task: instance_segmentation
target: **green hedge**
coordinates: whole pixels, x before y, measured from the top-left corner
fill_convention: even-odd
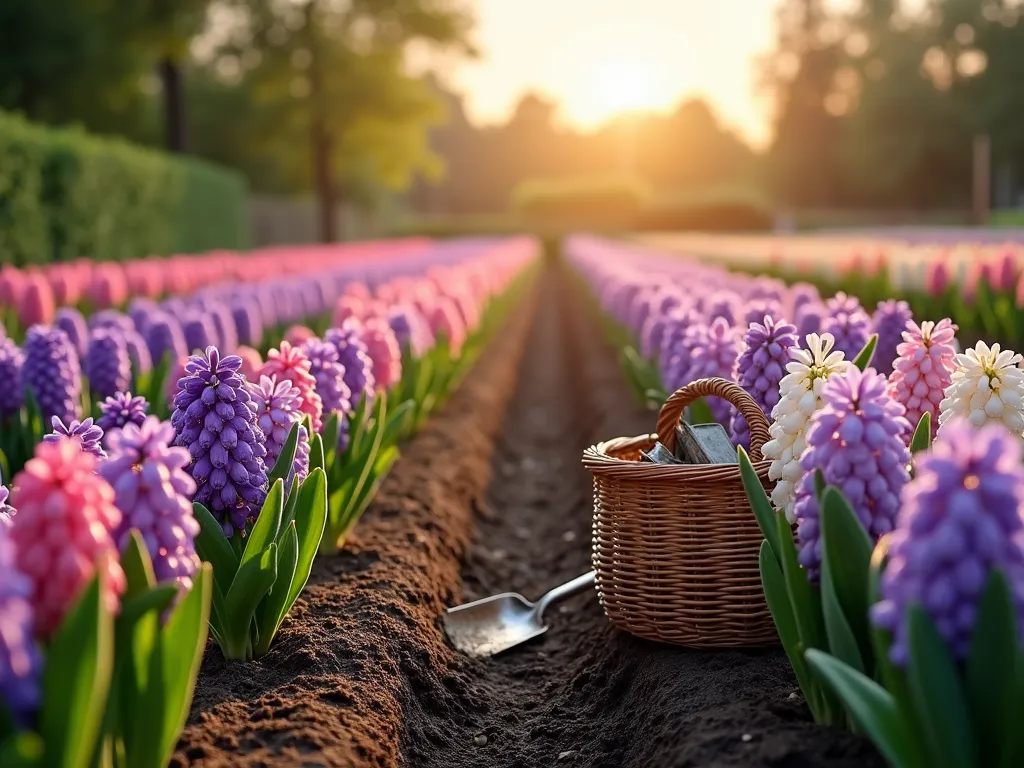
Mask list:
[[[17,116],[0,112],[0,263],[28,264],[82,257],[118,260],[143,256],[204,251],[217,248],[240,248],[246,245],[246,185],[243,176],[195,159],[176,157],[111,139],[94,137],[76,129],[56,129],[32,124]]]

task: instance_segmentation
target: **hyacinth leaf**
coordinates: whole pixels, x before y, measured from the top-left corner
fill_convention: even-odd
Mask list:
[[[822,559],[819,588],[821,596],[822,613],[831,654],[851,668],[864,674],[866,669],[857,640],[836,594],[836,590],[832,580],[828,559]]]
[[[124,600],[121,611],[117,619],[117,629],[119,636],[122,631],[130,631],[132,625],[143,617],[147,612],[154,611],[158,614],[162,612],[173,602],[179,591],[176,583],[158,584],[150,589],[129,599]]]
[[[813,477],[815,498],[820,502],[827,485],[822,470],[819,468],[815,468]]]
[[[869,663],[860,669],[870,674],[872,667],[870,662],[872,651],[869,626],[867,621],[868,605],[869,572],[873,546],[868,534],[840,490],[829,486],[821,496],[821,531],[823,564],[827,565],[837,605],[854,636],[862,658]]]
[[[254,613],[259,603],[272,588],[277,576],[277,544],[272,542],[260,555],[241,565],[225,598],[225,605],[227,613],[227,629],[230,634],[229,646],[221,649],[227,659],[246,659],[252,654],[248,636]]]
[[[295,519],[296,531],[298,539],[298,556],[296,570],[289,589],[287,605],[289,609],[305,585],[312,567],[313,560],[323,538],[327,520],[327,485],[325,473],[320,469],[314,469],[301,486],[298,495],[299,499]]]
[[[126,576],[126,590],[123,596],[123,600],[127,600],[155,586],[156,580],[151,558],[138,530],[132,529],[129,533],[129,538],[121,557],[121,564]]]
[[[931,413],[926,411],[922,415],[914,432],[910,445],[910,449],[912,453],[930,449],[932,436],[931,421],[932,420]]]
[[[779,561],[781,546],[775,512],[772,507],[766,491],[751,463],[749,456],[743,447],[738,447],[738,460],[742,482],[749,502],[755,517],[763,534],[771,549],[771,554]]]
[[[823,722],[820,711],[820,697],[814,680],[809,672],[804,659],[799,633],[786,587],[785,580],[775,554],[771,551],[770,544],[765,540],[761,545],[759,552],[759,565],[764,594],[781,642],[789,659],[800,688],[816,722]]]
[[[909,608],[909,659],[907,673],[910,695],[930,750],[931,765],[952,768],[977,765],[977,750],[970,716],[956,666],[943,639],[931,619],[918,604]]]
[[[1002,573],[994,571],[991,575],[980,603],[967,660],[964,676],[969,706],[981,751],[982,764],[995,766],[1013,757],[1014,731],[1019,730],[1015,708],[1018,650],[1019,645],[1013,597],[1006,579]]]
[[[923,765],[918,758],[911,733],[892,696],[876,682],[837,659],[818,649],[807,649],[805,656],[808,664],[820,680],[840,698],[853,720],[862,732],[868,736],[890,765],[900,768],[916,768]]]
[[[367,413],[368,402],[366,397],[362,396],[349,421],[350,436],[348,449],[346,453],[350,456],[359,452],[366,429],[368,420]]]
[[[298,539],[294,521],[285,527],[278,541],[277,578],[271,590],[258,605],[255,615],[255,620],[258,631],[258,638],[253,646],[253,658],[259,658],[267,652],[279,628],[291,606],[288,598],[290,585],[294,579],[298,556]]]
[[[325,422],[322,433],[322,442],[324,462],[323,466],[326,467],[333,465],[336,456],[339,437],[340,423],[341,414],[337,411],[332,411]]]
[[[299,438],[299,430],[301,425],[298,421],[292,424],[287,437],[279,455],[272,469],[268,474],[268,480],[271,486],[275,485],[276,480],[286,478],[293,466]]]
[[[413,406],[412,401],[404,401],[399,404],[397,408],[388,412],[382,440],[382,445],[391,445],[396,443],[400,440],[403,425]]]
[[[239,566],[239,560],[235,552],[225,537],[222,526],[201,503],[193,503],[194,514],[200,525],[200,531],[195,540],[196,548],[202,560],[211,563],[217,583],[222,585],[224,594],[234,578]]]
[[[281,531],[293,520],[294,520],[298,494],[298,490],[301,484],[297,475],[292,478],[291,487],[287,495],[282,516]]]
[[[866,344],[853,360],[853,364],[862,371],[870,366],[874,353],[878,343],[878,333],[871,335]]]
[[[23,730],[13,733],[0,743],[0,764],[6,768],[39,768],[44,764],[45,746],[39,735],[31,731]]]
[[[779,559],[786,582],[788,592],[804,648],[828,648],[819,598],[809,581],[806,570],[799,565],[791,527],[783,512],[777,512],[776,521],[780,546]]]
[[[310,443],[309,470],[320,469],[324,471],[327,465],[326,462],[323,438],[318,434],[313,434]]]
[[[45,765],[60,768],[84,768],[89,765],[96,748],[111,682],[114,660],[114,619],[101,600],[100,579],[97,575],[91,582],[66,616],[49,646],[42,686],[44,706],[40,714],[39,732],[45,745]]]
[[[277,538],[281,528],[284,506],[284,481],[278,477],[274,482],[257,517],[256,522],[249,534],[239,565],[240,570],[245,567],[247,563],[260,557],[263,553]]]
[[[692,425],[716,423],[715,419],[710,408],[703,398],[699,398],[687,407],[686,421]]]

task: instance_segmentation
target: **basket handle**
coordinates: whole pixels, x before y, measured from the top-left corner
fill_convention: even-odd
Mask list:
[[[753,462],[762,460],[762,447],[770,438],[768,421],[759,407],[752,397],[736,383],[720,378],[702,378],[694,381],[678,390],[667,399],[660,411],[657,426],[657,432],[660,442],[671,451],[675,450],[676,440],[676,428],[686,407],[702,397],[713,396],[723,398],[736,407],[746,420],[750,430],[750,455]]]

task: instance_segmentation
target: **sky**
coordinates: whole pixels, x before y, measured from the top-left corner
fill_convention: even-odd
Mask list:
[[[477,125],[505,121],[522,95],[534,91],[560,102],[560,121],[578,129],[593,129],[616,113],[628,109],[671,110],[687,97],[700,96],[710,101],[722,121],[752,143],[763,147],[770,135],[770,105],[757,91],[756,56],[772,49],[776,0],[474,0],[477,21],[475,38],[482,55],[478,60],[447,65],[442,71],[451,87],[464,94],[467,114]],[[853,0],[831,0],[832,7],[849,6]]]

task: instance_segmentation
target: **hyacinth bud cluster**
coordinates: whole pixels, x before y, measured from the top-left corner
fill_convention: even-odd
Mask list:
[[[258,383],[252,382],[247,384],[256,410],[258,425],[265,436],[265,443],[267,455],[265,461],[268,468],[273,468],[279,457],[293,425],[301,420],[303,415],[301,409],[302,399],[300,391],[290,380],[284,379],[278,381],[273,377],[261,376]],[[308,436],[303,428],[299,441],[306,443],[305,453],[308,467]],[[305,435],[304,441],[301,435]]]
[[[904,667],[908,660],[908,610],[913,603],[921,605],[947,643],[955,659],[963,660],[967,655],[980,601],[991,573],[998,568],[1006,577],[1013,597],[1018,631],[1024,630],[1024,472],[1021,441],[998,424],[988,424],[979,429],[960,417],[943,426],[942,438],[915,460],[915,478],[905,486],[898,524],[889,541],[888,562],[880,582],[881,600],[871,608],[872,621],[894,635],[890,653],[893,663]]]
[[[773,409],[780,399],[779,387],[790,359],[790,351],[797,346],[796,328],[792,324],[776,321],[771,315],[764,315],[759,322],[751,322],[743,340],[743,350],[737,362],[737,382],[756,402],[766,417],[770,417]],[[734,444],[750,449],[750,431],[747,422],[739,412],[734,412],[731,424],[731,433]]]
[[[853,360],[865,346],[871,334],[871,319],[862,307],[857,299],[839,291],[835,296],[825,302],[825,315],[822,321],[822,331],[831,334],[835,340],[835,350],[842,352],[847,360]]]
[[[357,321],[349,318],[340,327],[328,329],[323,338],[336,348],[340,362],[344,369],[344,381],[350,392],[351,401],[355,404],[363,397],[372,398],[375,387],[373,364],[362,336],[362,325]]]
[[[872,319],[872,331],[879,336],[871,364],[879,372],[887,376],[892,373],[894,362],[899,353],[898,348],[902,341],[904,332],[909,328],[913,318],[909,305],[905,301],[887,300],[878,303],[876,310]]]
[[[999,422],[1016,435],[1024,434],[1024,372],[1018,367],[1023,357],[1011,350],[1001,350],[999,343],[990,346],[979,340],[974,348],[954,357],[956,367],[940,404],[940,427],[957,416],[966,418],[977,428],[989,422]]]
[[[14,504],[18,511],[14,517],[10,535],[17,548],[16,566],[31,581],[31,602],[35,609],[35,634],[42,639],[48,639],[99,568],[102,572],[102,598],[108,610],[115,614],[126,585],[112,534],[121,523],[121,513],[114,504],[114,492],[109,483],[98,475],[96,457],[83,451],[76,440],[63,438],[55,442],[40,442],[35,453],[15,479]]]
[[[931,414],[931,428],[933,436],[938,428],[941,403],[945,396],[945,390],[950,385],[956,365],[954,341],[957,328],[947,317],[937,323],[926,321],[919,325],[910,320],[907,329],[903,333],[903,341],[897,348],[898,355],[889,378],[889,395],[905,406],[907,421],[916,426],[925,412]]]
[[[229,538],[237,530],[244,531],[247,521],[258,514],[266,497],[267,481],[265,437],[257,423],[256,407],[251,398],[245,378],[237,373],[242,361],[235,356],[222,357],[217,349],[211,346],[204,353],[190,357],[185,367],[185,375],[178,380],[178,392],[173,401],[172,424],[176,432],[175,445],[187,448],[191,457],[190,472],[197,486],[194,500],[204,505],[218,518]]]
[[[56,312],[54,319],[54,325],[64,331],[80,356],[85,354],[88,342],[89,329],[85,319],[79,311],[72,307],[61,307]]]
[[[77,442],[83,451],[99,458],[106,458],[106,453],[102,446],[104,431],[89,417],[83,421],[73,420],[67,424],[61,421],[57,416],[51,418],[52,432],[44,436],[43,441],[53,443],[58,442],[65,438],[69,438]]]
[[[255,300],[238,299],[231,304],[231,311],[235,326],[239,343],[248,346],[259,346],[263,339],[263,326],[258,304]]]
[[[903,406],[887,395],[885,377],[870,368],[863,372],[852,364],[842,372],[829,378],[822,390],[823,406],[811,416],[806,432],[807,448],[799,461],[803,474],[798,484],[793,510],[798,527],[797,536],[800,562],[812,580],[818,579],[822,555],[820,512],[815,486],[815,473],[820,470],[826,483],[840,489],[870,536],[874,541],[893,529],[899,507],[899,495],[909,479],[910,454],[906,444],[906,436],[912,429],[905,417]]]
[[[718,317],[709,325],[699,324],[692,327],[688,333],[692,338],[689,350],[691,361],[688,377],[690,381],[711,377],[719,377],[734,381],[737,361],[740,351],[740,339],[725,317]],[[720,398],[708,398],[707,403],[717,422],[726,425],[730,423],[732,407],[728,401]]]
[[[131,386],[131,362],[123,332],[114,328],[101,327],[92,331],[89,337],[83,365],[92,393],[99,397],[106,398]]]
[[[362,338],[372,364],[371,372],[377,391],[389,390],[401,379],[402,371],[401,349],[395,336],[387,322],[378,318],[368,318],[364,324]]]
[[[128,391],[118,392],[99,403],[100,416],[96,421],[96,426],[100,428],[106,437],[114,430],[119,429],[130,423],[140,425],[144,422],[148,413],[149,405],[148,401],[142,396],[134,396]]]
[[[15,542],[11,539],[9,524],[0,526],[0,573],[4,574],[0,582],[0,699],[20,725],[26,725],[39,704],[41,696],[40,678],[42,667],[42,658],[33,635],[35,613],[30,598],[32,594],[32,583],[17,567]]]
[[[32,393],[46,421],[56,416],[66,423],[79,418],[81,414],[81,371],[78,353],[63,330],[47,326],[37,325],[28,329],[24,346],[24,362],[22,368],[22,380],[26,389]]]
[[[316,381],[311,372],[311,362],[302,348],[293,346],[287,341],[282,341],[279,349],[271,349],[267,354],[267,358],[259,372],[259,377],[266,376],[274,378],[278,381],[288,380],[298,389],[301,400],[300,410],[310,417],[313,430],[318,432],[322,429],[323,417],[323,402],[316,388]]]
[[[334,345],[315,337],[303,344],[302,349],[310,361],[310,371],[316,383],[316,390],[323,404],[323,410],[328,413],[335,411],[346,413],[351,411],[351,394],[344,380],[345,370],[339,361],[338,350]]]
[[[791,348],[791,360],[786,367],[787,373],[780,382],[780,399],[772,412],[771,439],[761,448],[764,458],[771,461],[768,478],[777,481],[772,493],[772,500],[776,508],[785,512],[788,519],[793,522],[793,506],[797,484],[803,475],[800,460],[806,447],[806,429],[810,418],[821,406],[825,384],[832,376],[845,370],[849,365],[842,352],[833,349],[834,341],[830,334],[809,334],[806,339],[807,349]]]
[[[150,372],[153,366],[153,361],[147,343],[140,333],[134,330],[121,332],[133,368],[136,374],[145,374]]]
[[[24,355],[22,351],[10,338],[0,337],[0,381],[6,382],[6,386],[0,387],[0,419],[4,419],[17,413],[24,405],[25,400],[22,370],[24,362]]]
[[[132,528],[139,532],[152,560],[155,576],[159,582],[176,581],[185,590],[191,589],[193,576],[199,561],[193,543],[201,528],[194,516],[191,500],[196,490],[195,482],[185,469],[191,458],[186,448],[170,446],[176,435],[172,425],[150,415],[139,425],[130,422],[109,437],[110,457],[100,465],[99,473],[114,489],[114,503],[123,515],[121,523],[113,534],[119,550],[124,551]]]
[[[188,355],[189,351],[181,326],[175,318],[167,313],[162,312],[150,317],[145,327],[145,336],[152,360],[157,363],[169,355],[172,360],[177,360]]]

